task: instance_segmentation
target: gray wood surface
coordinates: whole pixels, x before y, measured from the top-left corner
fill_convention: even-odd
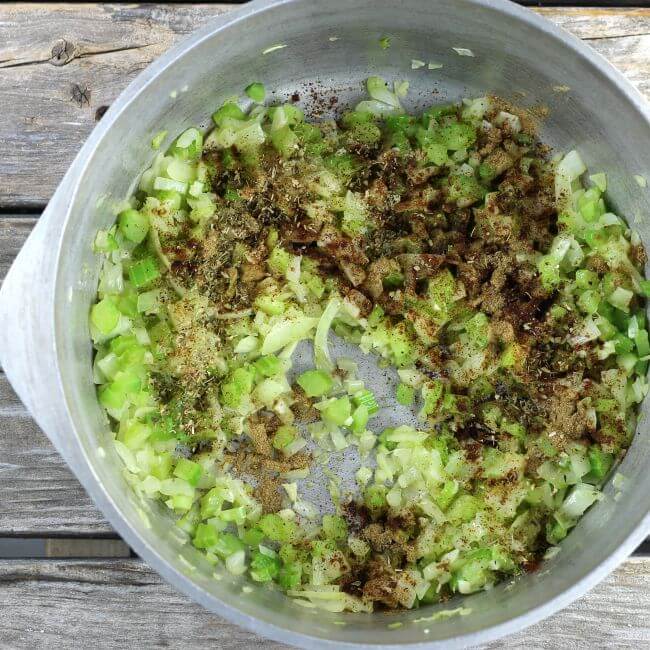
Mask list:
[[[258,637],[207,613],[171,588],[138,559],[127,560],[77,561],[0,561],[0,608],[3,614],[0,630],[2,647],[18,649],[47,648],[157,648],[170,647],[226,649],[278,649],[287,647]],[[545,650],[552,648],[567,650],[591,650],[595,648],[645,648],[650,639],[650,560],[634,558],[578,602],[547,620],[524,631],[483,647],[491,649]]]
[[[0,187],[0,205],[20,208],[41,207],[46,203],[75,154],[95,124],[98,110],[110,104],[125,86],[145,67],[180,38],[227,9],[228,5],[42,5],[6,4],[0,6],[0,139],[3,144],[2,183]],[[650,9],[587,9],[553,8],[538,11],[583,38],[624,72],[646,95],[650,96]]]
[[[11,388],[4,375],[0,372],[0,535],[37,535],[41,534],[110,535],[114,533],[44,434],[31,418]],[[35,217],[13,217],[5,216],[0,219],[0,281],[3,277],[36,221]]]

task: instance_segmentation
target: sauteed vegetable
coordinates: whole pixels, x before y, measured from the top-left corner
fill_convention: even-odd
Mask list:
[[[589,176],[577,151],[558,158],[536,136],[534,118],[491,96],[432,107],[413,115],[401,106],[409,84],[367,79],[368,98],[334,120],[308,121],[294,102],[266,107],[262,83],[246,87],[247,102],[227,101],[213,114],[214,128],[207,134],[190,127],[153,161],[113,228],[98,233],[94,248],[103,256],[97,300],[90,314],[99,402],[107,413],[127,478],[139,495],[164,502],[192,543],[211,562],[260,582],[273,582],[303,605],[335,611],[410,608],[489,588],[502,579],[535,569],[549,548],[558,544],[602,493],[600,487],[633,439],[636,406],[644,398],[650,346],[644,306],[650,283],[640,275],[647,256],[637,235],[606,206],[604,173]],[[395,399],[418,415],[419,423],[380,430],[374,423],[382,405],[350,359],[331,354],[333,337],[345,340],[396,373]],[[343,489],[337,475],[322,469],[331,454],[353,451],[359,456],[355,490]],[[323,515],[304,495],[315,475],[327,480],[332,498]],[[303,340],[313,345],[313,367],[296,373],[291,356]],[[161,132],[152,145],[159,148],[167,135]]]

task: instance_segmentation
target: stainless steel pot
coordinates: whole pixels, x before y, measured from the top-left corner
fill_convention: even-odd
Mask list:
[[[492,92],[516,99],[521,104],[543,104],[550,109],[543,136],[563,150],[578,147],[592,170],[609,172],[609,196],[617,211],[631,218],[649,208],[631,174],[650,173],[649,108],[626,80],[590,48],[527,10],[501,0],[327,0],[258,0],[218,19],[155,62],[122,93],[86,142],[9,272],[0,294],[0,355],[4,369],[16,391],[115,529],[160,574],[206,608],[254,631],[280,641],[311,648],[422,646],[452,648],[488,641],[531,624],[567,605],[611,571],[650,532],[648,459],[650,440],[644,423],[619,471],[626,477],[621,487],[607,486],[606,499],[590,510],[562,545],[562,551],[539,572],[458,602],[473,611],[468,616],[415,622],[451,605],[392,615],[337,615],[300,608],[277,592],[256,584],[245,594],[242,581],[222,573],[217,581],[210,566],[173,530],[166,512],[137,501],[123,478],[93,388],[87,314],[96,289],[99,262],[90,249],[96,231],[112,223],[114,203],[129,194],[132,182],[151,160],[150,137],[163,128],[173,133],[204,120],[217,105],[253,79],[285,93],[310,97],[306,84],[315,80],[344,103],[363,95],[362,82],[370,73],[411,80],[411,102],[422,104]],[[443,63],[441,71],[411,70],[411,59]],[[650,221],[635,223],[646,245],[650,247]],[[377,39],[390,34],[391,48],[382,50]],[[470,48],[475,56],[460,56],[451,48]],[[398,629],[387,629],[387,623],[403,622]],[[568,92],[557,92],[557,86],[569,86]]]

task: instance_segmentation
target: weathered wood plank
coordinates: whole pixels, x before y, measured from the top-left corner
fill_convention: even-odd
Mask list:
[[[41,206],[46,203],[83,141],[94,126],[98,109],[109,104],[134,77],[182,36],[194,30],[206,21],[228,9],[228,5],[45,5],[9,4],[0,8],[0,81],[2,99],[0,114],[0,139],[5,145],[2,165],[4,182],[0,191],[0,204],[12,206]]]
[[[46,203],[76,152],[95,124],[97,111],[112,102],[122,89],[145,67],[180,38],[230,7],[226,5],[49,5],[7,4],[0,7],[0,140],[5,144],[1,166],[4,181],[0,189],[0,207],[39,207]],[[583,38],[620,68],[646,95],[650,95],[650,9],[601,9],[547,8],[539,12]]]
[[[252,648],[279,649],[288,647],[264,640],[205,611],[178,593],[137,559],[106,561],[0,561],[0,607],[3,612],[0,631],[3,646],[17,649],[39,647],[76,648],[82,638],[86,646],[100,648],[129,647],[157,648],[182,645],[193,648]],[[585,650],[593,648],[646,648],[650,642],[650,559],[632,559],[585,597],[559,614],[525,631],[484,647],[491,650],[495,648],[537,650],[562,647],[568,650]],[[399,630],[390,633],[398,640]]]
[[[546,8],[536,10],[542,15],[581,38],[618,68],[646,97],[650,99],[650,8],[632,8],[628,9],[606,8],[568,8]]]
[[[0,373],[0,535],[113,535],[113,530],[105,520],[44,434],[32,419],[9,385],[4,375]]]
[[[32,229],[36,223],[37,217],[35,216],[16,217],[12,216],[4,216],[0,218],[0,282],[3,280],[9,268]]]
[[[113,535],[113,531],[44,434],[32,419],[13,391],[4,375],[0,373],[0,535]],[[5,275],[10,265],[36,222],[34,217],[5,217],[0,220],[0,282]]]

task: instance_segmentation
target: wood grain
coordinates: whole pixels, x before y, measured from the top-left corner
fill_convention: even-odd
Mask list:
[[[50,5],[4,4],[0,9],[0,140],[3,144],[2,176],[4,181],[0,187],[0,208],[37,209],[47,202],[67,167],[96,122],[97,116],[139,72],[180,38],[228,9],[229,5]],[[581,37],[623,71],[646,95],[650,97],[650,9],[600,9],[546,8],[538,12]]]
[[[78,648],[82,638],[84,647],[103,648],[129,647],[140,648],[186,647],[196,649],[252,649],[279,650],[287,646],[264,640],[205,611],[179,594],[138,559],[127,560],[77,561],[0,561],[0,603],[4,623],[0,624],[3,646],[16,649],[49,648]],[[487,650],[508,649],[545,650],[549,648],[580,650],[647,647],[650,642],[650,559],[632,559],[582,599],[559,614],[522,632],[483,647]],[[390,633],[398,637],[399,630]]]
[[[0,374],[0,536],[47,535],[114,535],[113,530],[105,520],[44,434],[32,419],[9,385],[4,374]]]
[[[4,375],[0,372],[0,536],[43,535],[114,535],[112,528],[97,509],[47,438],[32,419],[14,392]],[[3,217],[0,221],[0,281],[4,277],[11,263],[36,222],[36,217]]]

